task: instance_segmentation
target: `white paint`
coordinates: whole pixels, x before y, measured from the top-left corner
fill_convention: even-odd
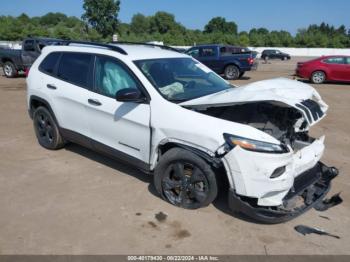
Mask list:
[[[296,106],[298,104],[305,100],[310,99],[314,100],[318,102],[324,114],[328,110],[328,106],[321,98],[318,92],[311,86],[302,82],[285,78],[276,78],[276,79],[260,81],[248,84],[244,86],[235,88],[196,99],[181,103],[184,106],[195,106],[200,108],[213,107],[227,106],[244,103],[245,102],[272,101],[282,103],[288,106],[293,107],[302,113],[310,126],[314,125],[317,122],[308,122],[305,112]]]
[[[192,58],[186,55],[171,51],[145,46],[121,45],[129,55],[124,55],[107,49],[84,45],[82,46],[49,46],[44,48],[42,54],[35,62],[31,68],[27,81],[28,88],[27,99],[28,107],[31,95],[39,96],[49,102],[60,126],[77,132],[114,148],[149,164],[154,168],[158,160],[158,146],[169,141],[175,141],[180,144],[189,145],[213,156],[225,143],[223,135],[225,133],[269,143],[280,144],[280,141],[268,134],[251,126],[221,119],[203,114],[168,101],[159,94],[151,83],[135,65],[134,60],[157,58]],[[323,138],[295,153],[290,147],[290,152],[279,154],[248,151],[237,146],[223,157],[227,175],[231,185],[239,194],[257,198],[260,206],[275,206],[281,204],[283,198],[291,188],[295,177],[315,165],[322,155],[324,147]],[[122,103],[47,75],[38,70],[39,65],[48,54],[55,51],[68,51],[100,54],[114,57],[124,62],[135,75],[143,84],[151,98],[150,104]],[[328,109],[317,93],[311,86],[294,81],[282,79],[276,79],[263,82],[259,82],[218,94],[197,99],[183,104],[205,106],[210,104],[231,103],[238,100],[241,104],[250,101],[266,101],[266,99],[282,102],[287,106],[292,106],[304,99],[312,99],[318,103],[324,111]],[[270,179],[270,175],[277,167],[286,166],[286,171],[283,175],[275,179]],[[104,107],[99,108],[88,103],[89,98],[99,100]],[[57,90],[47,89],[47,84],[56,85]],[[139,151],[123,146],[120,142],[131,145]]]

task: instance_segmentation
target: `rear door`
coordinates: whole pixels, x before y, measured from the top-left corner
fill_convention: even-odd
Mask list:
[[[327,77],[330,80],[344,81],[349,78],[348,74],[350,73],[348,69],[348,65],[346,63],[345,57],[339,57],[341,56],[337,57],[333,57],[323,60],[323,62],[327,65],[329,74]]]
[[[270,57],[273,59],[275,59],[279,58],[279,51],[277,50],[273,50],[271,53]]]
[[[50,105],[52,106],[60,127],[65,136],[74,141],[85,143],[81,135],[88,138],[90,135],[88,124],[88,117],[86,112],[86,108],[88,104],[88,98],[91,96],[93,55],[84,53],[72,52],[63,52],[61,53],[52,53],[51,55],[55,54],[60,56],[58,64],[53,72],[47,72],[42,82],[44,86],[50,93]],[[40,66],[40,70],[42,71],[45,60]]]
[[[91,136],[95,149],[118,157],[143,169],[147,169],[150,155],[150,137],[151,133],[150,126],[150,105],[147,103],[142,103],[122,102],[116,101],[116,93],[120,90],[128,88],[137,88],[144,93],[141,84],[124,63],[112,57],[96,55],[95,60],[94,93],[88,97],[90,103],[87,108],[89,126],[91,131]]]

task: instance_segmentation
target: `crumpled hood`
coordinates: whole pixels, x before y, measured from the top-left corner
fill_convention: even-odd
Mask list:
[[[265,80],[256,82],[239,87],[227,90],[210,95],[188,101],[182,103],[179,105],[202,109],[213,107],[228,106],[238,104],[263,101],[268,102],[275,102],[284,106],[289,106],[295,108],[302,113],[310,126],[318,122],[325,116],[328,106],[322,99],[316,90],[312,86],[298,81],[285,78],[275,78],[277,79]]]

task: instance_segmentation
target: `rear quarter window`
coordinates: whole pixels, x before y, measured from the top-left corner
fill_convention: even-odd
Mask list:
[[[60,56],[60,53],[56,52],[55,53],[51,53],[45,57],[43,61],[41,63],[39,67],[39,70],[43,72],[48,74],[53,75],[55,74],[55,70],[58,60]]]
[[[62,53],[59,66],[58,68],[57,77],[68,82],[78,86],[86,88],[90,88],[89,80],[91,75],[90,68],[93,56],[89,54],[81,53]]]
[[[344,63],[344,58],[342,57],[332,57],[334,58],[330,58],[323,60],[324,63],[329,64],[344,64],[345,62]]]
[[[206,47],[205,47],[201,49],[201,53],[200,56],[203,57],[209,57],[216,56],[216,48]]]

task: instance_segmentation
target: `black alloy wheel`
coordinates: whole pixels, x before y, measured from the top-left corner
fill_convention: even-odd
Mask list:
[[[216,197],[217,193],[217,187],[215,175],[211,168],[203,159],[191,152],[185,150],[183,149],[175,148],[170,150],[161,158],[155,171],[154,177],[155,187],[165,200],[176,206],[188,209],[195,209],[209,205]]]
[[[33,122],[35,131],[39,144],[45,148],[53,150],[61,148],[64,146],[64,142],[59,132],[57,125],[55,121],[48,110],[44,107],[40,107],[34,111]]]

